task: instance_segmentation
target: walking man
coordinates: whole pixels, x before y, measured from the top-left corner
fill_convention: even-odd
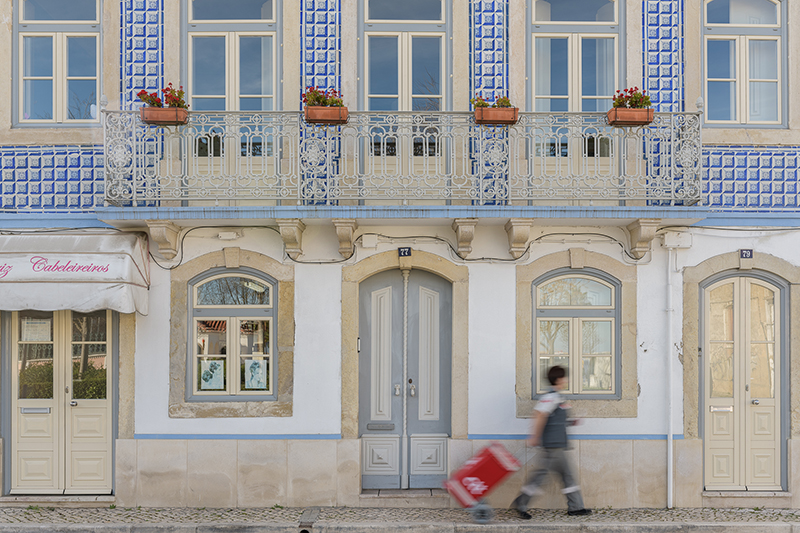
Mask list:
[[[585,508],[580,490],[574,477],[566,456],[567,442],[568,408],[560,392],[568,387],[568,381],[566,370],[557,364],[548,370],[548,379],[552,390],[541,397],[535,408],[532,431],[527,443],[532,447],[542,446],[538,467],[529,478],[512,505],[523,519],[533,518],[527,511],[529,502],[532,497],[542,493],[541,487],[549,471],[553,471],[561,476],[563,483],[563,493],[567,498],[569,515],[581,516],[591,514],[591,510]]]

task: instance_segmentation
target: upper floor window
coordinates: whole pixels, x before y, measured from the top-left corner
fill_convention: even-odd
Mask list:
[[[198,111],[270,111],[277,108],[276,81],[278,68],[276,54],[279,44],[277,18],[278,0],[237,0],[222,2],[207,0],[188,0],[188,92],[191,109]]]
[[[362,91],[367,109],[377,111],[444,111],[447,107],[448,77],[446,73],[451,48],[448,36],[451,32],[447,14],[451,0],[407,0],[403,2],[388,0],[363,0],[364,12],[364,77],[365,81]]]
[[[534,363],[533,373],[535,394],[546,393],[550,387],[546,377],[548,368],[554,365],[560,365],[569,370],[569,386],[565,393],[579,395],[606,395],[616,393],[620,361],[619,300],[620,284],[608,275],[588,269],[577,271],[568,270],[550,275],[534,282],[533,294],[535,309]]]
[[[247,400],[275,398],[276,372],[274,355],[275,307],[275,282],[245,269],[234,274],[224,274],[212,273],[190,283],[192,298],[191,360],[189,365],[192,396],[196,398],[205,396],[217,401],[226,397],[230,399],[245,396]]]
[[[100,8],[98,0],[77,0],[66,2],[59,0],[16,0],[18,17],[15,21],[16,65],[16,122],[24,124],[98,123],[98,113],[100,69]]]
[[[578,112],[606,111],[612,107],[612,97],[619,79],[621,50],[619,42],[621,19],[624,8],[624,1],[598,0],[529,0],[529,11],[531,15],[530,34],[532,57],[530,94],[534,111]]]
[[[704,61],[705,97],[707,104],[705,123],[718,124],[779,124],[783,123],[784,79],[786,50],[784,2],[769,0],[707,0],[705,4],[704,43]]]

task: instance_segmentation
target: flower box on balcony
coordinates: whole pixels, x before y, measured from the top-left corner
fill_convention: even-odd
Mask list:
[[[651,108],[631,108],[615,107],[607,112],[608,123],[613,126],[639,126],[646,125],[652,122],[654,117],[654,110]]]
[[[518,120],[518,108],[514,107],[476,107],[474,110],[474,119],[477,124],[492,125],[514,125]]]
[[[140,108],[140,117],[142,121],[148,124],[164,126],[165,125],[182,125],[188,123],[188,109],[177,107],[155,107],[147,106]]]
[[[321,124],[334,125],[347,123],[348,119],[348,108],[341,106],[306,106],[304,109],[304,117],[306,122],[313,124]]]

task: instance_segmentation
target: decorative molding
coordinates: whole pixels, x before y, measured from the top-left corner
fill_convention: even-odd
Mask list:
[[[168,260],[174,259],[178,252],[178,238],[180,234],[181,228],[175,224],[169,221],[146,220],[149,230],[150,238],[158,244],[159,249],[158,251],[161,256]]]
[[[353,243],[355,230],[358,228],[358,222],[354,219],[332,219],[332,223],[334,224],[336,231],[339,244],[339,252],[343,258],[348,259],[354,254],[354,247]]]
[[[652,242],[656,235],[656,231],[661,223],[661,219],[637,219],[636,221],[628,225],[627,228],[630,234],[631,246],[631,254],[637,259],[641,259],[646,253],[650,251]]]
[[[478,222],[478,218],[463,218],[454,220],[451,228],[455,231],[458,245],[457,252],[460,257],[464,260],[472,251],[472,244],[475,234],[475,228]]]
[[[527,248],[530,235],[530,230],[533,224],[533,219],[511,218],[505,225],[505,230],[508,234],[509,248],[510,255],[515,259],[519,259],[525,252]]]
[[[296,260],[302,253],[302,234],[306,226],[300,219],[278,219],[277,222],[279,226],[281,236],[284,243],[286,252],[291,258]]]
[[[227,248],[223,248],[223,252],[225,263],[226,268],[240,268],[240,247],[229,247]]]
[[[570,268],[575,269],[580,269],[584,268],[585,264],[585,249],[579,248],[569,248],[570,264]]]

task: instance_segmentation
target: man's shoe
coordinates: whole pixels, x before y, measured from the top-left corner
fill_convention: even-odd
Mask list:
[[[518,509],[516,509],[519,517],[522,519],[526,520],[530,520],[532,517],[532,515],[526,511]]]
[[[568,511],[568,515],[573,516],[584,516],[593,514],[591,509],[584,508],[582,509],[572,510]]]

